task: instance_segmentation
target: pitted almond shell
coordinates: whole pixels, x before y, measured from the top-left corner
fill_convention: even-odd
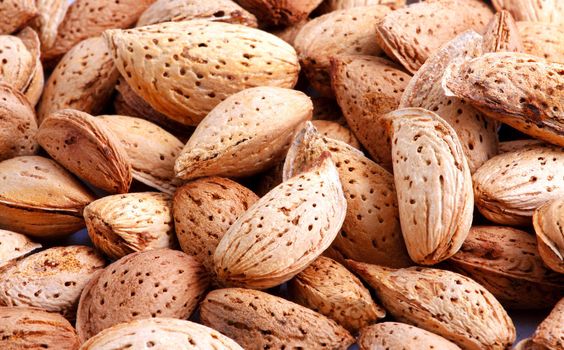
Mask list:
[[[170,195],[156,192],[141,192],[107,196],[90,203],[84,210],[84,216],[89,235],[94,245],[112,259],[117,259],[134,252],[162,248],[173,248],[176,242],[174,235],[174,224],[172,220],[172,199]]]
[[[497,12],[493,18],[490,21],[484,33],[484,52],[523,52],[523,46],[522,39],[514,19],[508,11],[502,10],[504,11]]]
[[[36,32],[28,26],[18,33],[18,38],[20,38],[34,59],[35,60],[35,64],[27,86],[21,90],[33,107],[38,103],[44,88],[44,74],[42,64],[40,59],[41,55],[39,38]]]
[[[436,349],[453,350],[461,350],[458,346],[451,342],[440,336],[420,328],[403,323],[393,322],[385,322],[365,327],[361,329],[358,341],[360,350],[400,349],[409,350],[432,350]]]
[[[0,272],[0,304],[8,306],[24,306],[37,307],[52,312],[57,312],[70,319],[74,319],[79,299],[84,287],[95,274],[104,267],[105,263],[104,259],[90,247],[82,246],[66,246],[62,247],[54,247],[28,256],[12,263],[3,268]]]
[[[564,273],[564,199],[560,198],[555,198],[535,210],[533,217],[533,223],[537,239],[539,252],[542,259],[549,268],[560,273]]]
[[[41,51],[44,52],[51,48],[55,42],[59,26],[63,20],[69,7],[69,1],[61,0],[36,0],[36,4],[38,12],[37,16],[31,23],[32,27],[38,31],[41,44]]]
[[[564,24],[558,25],[549,23],[531,22],[522,21],[524,22],[517,22],[517,26],[523,41],[524,52],[533,55],[544,58],[549,61],[560,63],[564,63],[564,50],[561,44],[564,40]]]
[[[0,80],[10,85],[15,89],[21,92],[29,85],[36,69],[36,58],[33,54],[26,46],[23,40],[17,36],[7,35],[0,35]]]
[[[338,10],[347,9],[355,7],[369,6],[376,5],[384,5],[389,7],[393,10],[395,10],[404,6],[405,6],[406,2],[405,0],[326,0],[320,5],[316,11],[319,11],[321,13],[327,13]]]
[[[529,146],[542,145],[544,144],[544,142],[540,140],[536,139],[524,139],[522,140],[504,141],[499,143],[499,154],[504,153],[516,151],[525,148]]]
[[[562,298],[552,310],[545,320],[543,320],[536,330],[532,337],[533,344],[546,349],[561,349],[564,345],[564,341],[562,337],[562,326],[564,323],[564,298]]]
[[[474,281],[457,273],[438,269],[415,267],[396,270],[375,265],[370,265],[349,260],[349,266],[374,289],[386,309],[396,320],[414,325],[448,339],[462,348],[471,350],[490,349],[500,350],[509,348],[516,336],[514,325],[504,309],[491,293]]]
[[[0,162],[0,228],[16,231],[36,237],[55,237],[73,233],[83,227],[82,209],[89,203],[95,199],[94,195],[81,183],[55,162],[49,159],[37,156],[22,156]]]
[[[209,293],[201,304],[200,316],[203,324],[216,330],[234,340],[243,347],[247,349],[281,348],[283,347],[309,349],[327,348],[332,349],[346,349],[354,343],[354,339],[349,332],[332,320],[307,308],[281,298],[260,291],[236,288],[214,290]]]
[[[24,235],[16,232],[0,229],[0,268],[10,263],[10,262],[28,254],[33,251],[42,247],[42,245],[34,242]]]
[[[110,193],[126,193],[131,183],[131,163],[123,146],[117,137],[101,122],[89,114],[75,110],[65,109],[50,114],[42,123],[37,134],[37,139],[39,143],[53,158],[72,172],[95,186]]]
[[[37,15],[36,1],[32,0],[3,0],[0,9],[0,17],[2,20],[0,23],[0,34],[10,34],[16,31],[22,27]]]
[[[497,11],[506,10],[512,14],[516,21],[525,21],[549,23],[560,24],[564,24],[564,6],[560,0],[545,0],[541,1],[531,0],[493,0],[492,3],[494,7]]]
[[[264,23],[270,25],[280,25],[285,26],[293,24],[307,18],[309,15],[323,0],[288,0],[282,1],[260,0],[236,0],[241,6],[257,16],[261,23]]]
[[[202,20],[194,20],[179,22],[171,22],[127,30],[109,30],[104,34],[113,52],[114,60],[121,74],[138,95],[151,105],[154,109],[166,115],[171,119],[185,125],[196,125],[218,104],[229,96],[244,89],[259,86],[273,86],[292,88],[298,79],[299,67],[296,51],[288,44],[271,34],[247,26]]]
[[[350,129],[335,121],[327,120],[313,120],[312,123],[319,133],[325,137],[341,141],[359,150],[361,147],[360,143]]]
[[[137,27],[155,24],[172,21],[182,21],[198,19],[203,19],[244,25],[257,28],[257,20],[255,16],[244,9],[232,0],[217,0],[213,1],[201,0],[157,0],[142,13],[136,25]]]

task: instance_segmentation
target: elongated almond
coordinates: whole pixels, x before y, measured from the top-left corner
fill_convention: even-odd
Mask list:
[[[375,5],[384,5],[389,7],[394,10],[405,6],[406,2],[405,0],[326,0],[320,5],[316,11],[320,11],[322,13],[326,13],[338,10],[346,9],[356,7],[368,6]]]
[[[21,92],[29,85],[36,67],[36,59],[26,46],[24,42],[19,37],[10,35],[0,35],[0,80],[11,85],[15,89]]]
[[[0,268],[7,264],[11,261],[21,257],[28,254],[34,250],[42,247],[42,245],[38,243],[32,241],[24,235],[16,232],[5,230],[0,229]]]
[[[504,11],[497,12],[493,18],[490,21],[484,33],[484,52],[523,52],[523,45],[520,33],[512,16],[508,11],[502,10]]]
[[[17,34],[18,38],[20,38],[30,53],[35,62],[28,83],[21,91],[29,101],[32,106],[35,106],[38,102],[44,87],[44,74],[42,64],[40,58],[41,54],[39,37],[35,31],[29,27],[26,27]]]
[[[0,23],[0,34],[10,34],[16,31],[22,27],[35,16],[37,15],[37,11],[36,2],[33,0],[4,0],[0,5],[0,17],[2,20]]]
[[[558,0],[493,0],[492,3],[497,11],[506,10],[510,12],[517,21],[526,21],[550,23],[560,24],[564,23],[564,5]]]
[[[535,210],[533,217],[533,223],[537,239],[540,255],[545,264],[551,269],[560,273],[564,273],[564,199],[560,198],[555,198]]]
[[[564,63],[564,49],[561,44],[564,40],[564,23],[560,25],[536,22],[516,22],[523,42],[524,52],[533,55],[544,58],[549,61],[560,63]]]
[[[41,43],[41,51],[44,52],[48,50],[54,43],[58,32],[58,28],[65,16],[69,6],[69,2],[64,0],[36,0],[38,15],[31,24],[38,32]]]
[[[432,350],[436,349],[453,350],[461,350],[458,346],[451,342],[433,333],[427,331],[423,329],[402,323],[392,322],[385,322],[363,328],[360,333],[358,341],[360,350],[379,350],[392,349],[415,350]]]
[[[564,322],[564,298],[560,300],[547,317],[538,327],[533,335],[532,340],[535,345],[548,349],[562,349],[564,346],[564,342],[562,330]]]
[[[308,17],[308,15],[324,0],[286,0],[282,1],[260,0],[236,0],[240,5],[257,16],[260,21],[272,25],[290,25],[298,22]]]

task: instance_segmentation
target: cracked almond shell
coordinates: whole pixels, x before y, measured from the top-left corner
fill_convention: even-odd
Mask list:
[[[490,21],[483,35],[484,41],[483,48],[485,52],[523,52],[523,45],[520,33],[515,21],[508,11],[502,10],[504,11],[497,12]]]
[[[549,268],[564,275],[564,199],[560,198],[555,198],[535,210],[533,217],[533,224],[537,239],[539,252],[542,259]]]
[[[0,34],[10,34],[23,27],[23,26],[37,15],[36,1],[32,0],[3,0],[0,5],[0,18],[3,18],[0,22]]]
[[[42,247],[41,243],[36,243],[32,241],[24,235],[16,232],[0,229],[0,268],[14,260],[15,260],[28,254],[33,251]]]
[[[494,7],[497,11],[506,10],[512,14],[516,21],[525,21],[549,23],[564,24],[564,4],[559,0],[493,0],[492,3]]]
[[[517,22],[517,26],[523,41],[524,52],[533,55],[544,58],[549,61],[560,63],[564,64],[564,49],[562,45],[564,41],[564,24],[558,25],[549,23],[531,22]]]
[[[447,350],[461,350],[458,346],[442,337],[429,331],[403,323],[393,322],[384,322],[363,328],[360,332],[358,342],[360,350],[382,350],[391,349],[414,350],[432,350],[436,349]]]
[[[262,0],[236,0],[241,6],[257,16],[258,19],[263,23],[269,25],[276,25],[287,26],[298,22],[308,17],[309,15],[323,0],[286,0],[282,1]]]
[[[542,349],[560,349],[564,348],[564,340],[562,334],[562,329],[564,322],[564,297],[557,304],[546,318],[542,321],[533,334],[532,339],[533,344],[538,346]]]

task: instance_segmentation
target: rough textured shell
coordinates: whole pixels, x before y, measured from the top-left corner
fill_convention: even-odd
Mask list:
[[[560,349],[564,348],[564,340],[562,330],[564,323],[564,297],[556,305],[548,316],[538,327],[533,335],[532,339],[535,344],[543,346],[549,349]]]
[[[271,34],[246,26],[201,20],[179,22],[172,22],[128,30],[116,30],[106,31],[105,35],[112,48],[116,64],[120,72],[130,86],[155,109],[176,121],[188,125],[197,125],[213,107],[234,93],[254,86],[274,86],[292,88],[298,79],[299,67],[296,52],[289,44]]]
[[[344,142],[353,147],[357,149],[362,148],[358,140],[355,136],[350,129],[337,122],[329,120],[315,120],[311,122],[316,129],[317,129],[320,134],[328,138],[329,138]]]
[[[22,41],[34,59],[35,60],[32,73],[31,74],[27,86],[20,91],[27,97],[32,106],[35,106],[39,100],[43,91],[44,83],[44,74],[41,62],[40,42],[37,33],[29,27],[27,27],[22,30],[17,35]]]
[[[346,349],[354,342],[354,338],[342,327],[332,320],[309,309],[272,295],[259,291],[235,288],[215,290],[209,293],[201,304],[200,318],[204,324],[226,335],[248,350],[286,347],[291,348],[314,349],[320,348],[337,349]]]
[[[123,193],[127,192],[131,183],[131,165],[126,152],[119,140],[106,126],[87,113],[74,110],[66,109],[50,114],[42,123],[37,134],[37,139],[39,143],[53,158],[72,172],[97,187],[111,193]]]
[[[32,241],[24,235],[16,232],[4,230],[0,229],[0,268],[7,264],[11,261],[26,255],[34,250],[42,247],[42,245],[38,243]]]
[[[392,143],[392,154],[395,185],[398,197],[399,216],[403,235],[409,254],[413,261],[422,264],[435,264],[453,255],[459,249],[467,235],[471,225],[474,205],[471,175],[459,140],[454,130],[441,118],[432,112],[417,108],[399,109],[389,114]]]
[[[510,12],[517,21],[525,21],[551,23],[560,24],[564,24],[564,6],[560,0],[492,0],[493,5],[497,11],[506,10]]]
[[[241,177],[251,175],[267,169],[282,160],[297,127],[307,120],[311,119],[312,105],[310,98],[302,92],[274,87],[259,87],[242,91],[229,97],[214,108],[198,126],[176,161],[175,169],[177,177],[187,180],[204,176],[218,176]]]
[[[375,161],[390,170],[391,166],[391,154],[389,138],[384,127],[380,123],[381,117],[386,113],[396,109],[399,104],[401,96],[410,79],[409,75],[400,70],[400,67],[385,59],[376,57],[360,56],[341,56],[333,59],[331,73],[332,85],[338,102],[351,129]]]
[[[124,116],[102,116],[97,118],[111,130],[120,141],[127,154],[130,163],[132,168],[132,177],[137,180],[147,185],[169,194],[173,194],[176,188],[174,177],[174,165],[175,161],[182,149],[183,145],[181,141],[171,134],[158,126],[148,121],[142,119]]]
[[[504,141],[499,143],[499,154],[504,153],[516,151],[525,148],[529,146],[542,145],[544,145],[544,142],[540,140],[534,139],[524,139],[522,140]]]
[[[181,247],[184,252],[192,256],[202,264],[211,275],[214,271],[213,264],[213,255],[220,240],[234,222],[258,200],[258,196],[245,187],[229,179],[217,177],[210,177],[196,180],[179,187],[175,193],[173,201],[173,208],[176,234]]]
[[[564,193],[564,153],[560,147],[538,145],[525,147],[515,151],[501,154],[487,161],[473,176],[475,203],[480,212],[488,219],[496,223],[506,225],[530,225],[534,210],[550,200],[562,197]]]
[[[240,5],[257,16],[261,22],[273,25],[290,25],[298,22],[308,17],[308,15],[324,0],[286,0],[282,1],[262,0],[236,0]]]
[[[157,0],[142,13],[137,23],[137,27],[172,21],[183,21],[197,19],[203,19],[245,25],[252,27],[257,27],[257,20],[254,15],[245,10],[234,2],[230,0],[217,0],[213,1],[203,0]]]
[[[82,218],[82,209],[95,198],[87,188],[64,169],[55,162],[49,159],[37,156],[22,156],[0,162],[0,228],[11,230],[39,237],[53,237],[73,233],[84,226],[84,222]]]
[[[560,273],[564,273],[564,199],[560,198],[556,198],[539,207],[533,214],[533,223],[537,239],[539,252],[542,259],[547,266],[553,270]]]
[[[105,264],[105,260],[91,248],[84,246],[66,246],[64,247],[54,247],[31,255],[15,262],[0,271],[0,304],[8,306],[28,306],[41,308],[48,311],[60,313],[73,320],[82,290],[89,281]]]
[[[523,45],[520,33],[513,18],[509,12],[504,10],[496,13],[489,23],[484,34],[484,52],[499,52],[503,51],[510,52],[523,52]]]
[[[289,292],[291,297],[295,302],[322,314],[334,320],[352,333],[356,332],[361,328],[368,325],[385,316],[385,310],[374,303],[369,292],[355,276],[340,264],[326,257],[320,257],[289,282]]]
[[[111,264],[86,286],[81,296],[77,316],[76,328],[81,340],[85,341],[102,330],[122,322],[152,317],[170,317],[182,319],[187,319],[194,310],[207,287],[208,281],[203,268],[195,259],[181,252],[169,249],[157,249],[148,251],[132,253]]]
[[[9,35],[0,35],[0,80],[11,85],[15,89],[22,92],[29,84],[36,68],[36,59],[26,46],[22,39],[18,37]]]
[[[152,318],[138,320],[119,324],[104,330],[90,339],[81,346],[80,350],[114,350],[126,348],[141,349],[150,348],[154,350],[182,349],[189,350],[243,350],[237,343],[216,331],[212,329],[193,322],[169,318]]]
[[[52,47],[55,42],[59,26],[63,20],[69,7],[69,1],[65,0],[36,0],[38,15],[31,24],[38,32],[41,43],[41,51],[43,52]]]
[[[470,350],[488,349],[497,350],[508,349],[515,339],[515,329],[511,320],[503,308],[492,294],[471,279],[453,272],[436,269],[417,267],[396,270],[373,265],[349,261],[349,266],[376,290],[379,299],[387,310],[399,321],[409,323],[439,335],[455,343],[462,348]]]
[[[513,309],[541,309],[550,308],[564,296],[564,277],[545,267],[538,250],[535,237],[526,232],[507,227],[491,226],[473,227],[461,248],[449,261],[450,265],[457,271],[471,278],[489,290],[505,307]]]
[[[453,62],[445,73],[443,84],[446,90],[447,96],[456,96],[465,100],[483,112],[489,117],[507,124],[529,135],[560,146],[564,146],[564,90],[562,86],[564,82],[564,64],[552,63],[540,58],[529,54],[500,52],[487,54],[470,60]]]
[[[58,314],[45,311],[37,308],[19,307],[0,307],[0,347],[4,350],[39,349],[44,348],[62,350],[78,350],[80,343],[74,328],[65,318]]]
[[[449,350],[461,350],[458,346],[451,342],[433,333],[427,331],[423,329],[406,324],[394,322],[386,322],[365,327],[361,331],[358,341],[360,350],[381,350],[392,349],[415,350],[432,350],[436,349]]]
[[[377,6],[361,7],[335,11],[309,21],[300,31],[294,41],[294,45],[299,55],[300,61],[311,85],[324,96],[332,96],[330,69],[330,57],[349,54],[362,55],[376,55],[382,52],[374,40],[377,21],[392,10],[388,6],[376,5]]]
[[[522,38],[524,50],[523,52],[544,58],[549,61],[561,63],[564,63],[564,49],[562,46],[562,42],[564,42],[564,24],[559,26],[554,24],[533,22],[517,22],[518,29]]]
[[[320,5],[316,11],[320,11],[322,13],[326,13],[338,10],[347,9],[355,7],[369,6],[376,5],[384,5],[389,7],[394,10],[405,6],[406,2],[405,0],[326,0]]]
[[[111,95],[119,75],[105,41],[102,37],[93,37],[77,44],[63,57],[54,70],[48,80],[40,102],[38,116],[41,123],[50,113],[69,108],[95,115],[100,112]]]
[[[175,245],[174,226],[172,219],[172,199],[168,194],[152,192],[143,192],[141,193],[131,193],[120,195],[107,196],[90,203],[84,210],[84,216],[90,238],[96,247],[113,259],[118,259],[132,252],[171,247]]]
[[[497,125],[463,100],[453,97],[446,97],[441,84],[443,74],[449,63],[460,57],[476,57],[482,55],[482,36],[472,31],[467,31],[447,43],[438,51],[429,57],[409,82],[401,98],[400,107],[420,107],[434,112],[446,121],[455,130],[460,141],[470,169],[472,173],[487,160],[497,154],[498,146]]]
[[[5,0],[1,2],[0,11],[0,17],[2,20],[0,23],[0,34],[10,34],[18,30],[34,17],[37,13],[36,2],[33,0]]]
[[[492,13],[487,5],[477,0],[451,0],[449,1],[428,1],[412,5],[392,12],[384,17],[377,27],[376,41],[388,55],[403,65],[408,71],[415,73],[426,60],[431,55],[445,43],[459,34],[469,29],[482,33],[491,19]]]

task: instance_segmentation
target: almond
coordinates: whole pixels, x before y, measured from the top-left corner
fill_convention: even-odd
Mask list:
[[[431,350],[435,349],[454,350],[461,350],[458,346],[451,342],[433,333],[427,331],[423,329],[402,323],[392,322],[385,322],[378,324],[369,326],[362,329],[358,341],[360,350],[378,350],[393,349],[416,350]]]
[[[98,350],[127,348],[140,349],[145,348],[166,349],[175,348],[199,350],[206,350],[210,349],[221,350],[243,350],[240,346],[232,340],[212,329],[190,321],[159,317],[157,318],[142,319],[118,324],[112,327],[106,329],[90,339],[80,347],[81,350]]]
[[[564,50],[561,44],[564,40],[564,24],[558,25],[548,23],[530,22],[516,22],[523,42],[524,52],[533,55],[544,58],[549,61],[560,63],[564,64]]]
[[[293,90],[274,87],[259,87],[244,90],[229,97],[215,107],[197,127],[176,161],[175,170],[177,177],[187,180],[205,176],[243,177],[258,173],[271,167],[283,158],[295,131],[305,121],[311,119],[312,105],[310,98],[301,92]]]
[[[0,80],[11,85],[15,89],[21,92],[24,91],[31,81],[34,72],[36,68],[36,59],[26,46],[22,39],[18,37],[9,35],[0,35]]]
[[[73,109],[92,114],[100,112],[111,95],[119,75],[104,39],[100,37],[93,37],[80,42],[65,54],[52,73],[47,82],[39,107],[38,117],[41,123],[49,114],[62,109]]]
[[[257,16],[260,21],[272,25],[290,25],[298,22],[308,17],[308,15],[324,0],[288,0],[282,1],[260,0],[236,0],[240,5]]]
[[[202,20],[172,22],[128,30],[107,30],[105,36],[112,49],[115,62],[121,74],[138,95],[146,101],[156,110],[166,115],[171,119],[186,125],[196,125],[219,103],[231,95],[247,88],[258,86],[275,86],[289,88],[294,86],[298,78],[299,66],[295,50],[282,40],[266,32],[240,25]]]
[[[493,14],[487,5],[477,0],[445,0],[443,1],[429,1],[413,4],[407,7],[399,9],[385,16],[377,25],[376,41],[388,56],[400,63],[411,73],[415,73],[423,63],[445,43],[466,30],[472,29],[480,33],[484,31]]]
[[[243,347],[247,349],[291,348],[312,349],[326,348],[331,349],[346,349],[354,343],[354,338],[342,327],[332,320],[307,308],[275,296],[259,291],[236,288],[229,288],[216,290],[209,293],[202,303],[200,314],[202,322],[209,327],[213,328],[234,340]]]
[[[380,122],[383,115],[397,108],[402,94],[410,79],[409,75],[400,70],[400,67],[387,60],[375,57],[357,55],[359,56],[340,56],[333,59],[331,73],[332,85],[339,104],[348,123],[352,130],[374,160],[389,170],[391,169],[391,153],[388,135]]]
[[[532,340],[535,345],[546,347],[548,349],[562,349],[564,346],[564,341],[562,333],[562,327],[564,323],[564,298],[562,298],[547,317],[538,327],[533,335]]]
[[[394,10],[405,6],[406,2],[405,0],[326,0],[319,6],[318,10],[322,13],[326,13],[338,10],[347,9],[355,7],[369,6],[374,5],[384,5],[389,7]]]
[[[319,133],[325,137],[341,141],[357,149],[362,148],[358,140],[354,135],[350,129],[342,125],[337,122],[328,120],[313,120],[312,123]]]
[[[42,247],[42,245],[34,242],[22,234],[11,231],[0,229],[0,268],[10,262],[26,255],[33,251]]]
[[[355,276],[344,267],[335,261],[325,257],[320,257],[304,270],[291,280],[288,287],[290,295],[295,302],[322,314],[334,320],[352,333],[356,332],[361,328],[385,317],[385,310],[376,304],[372,299],[369,292]]]
[[[560,273],[564,273],[564,233],[562,227],[564,227],[564,199],[560,198],[555,198],[535,210],[533,217],[533,223],[537,239],[539,252],[542,259],[549,268]]]
[[[564,65],[556,63],[551,63],[539,57],[521,53],[508,53],[500,52],[487,54],[470,60],[453,62],[446,70],[443,83],[447,96],[454,96],[464,99],[490,117],[507,124],[529,135],[560,146],[564,146],[564,121],[561,116],[564,106],[564,90],[560,88],[564,82]]]
[[[64,19],[69,6],[69,1],[61,0],[36,0],[35,2],[37,7],[38,15],[31,24],[38,32],[41,43],[41,51],[44,52],[51,48],[55,42],[59,26]]]
[[[137,27],[172,21],[183,21],[197,19],[203,19],[245,25],[251,27],[257,27],[257,20],[255,16],[248,12],[231,0],[218,0],[214,1],[200,0],[157,0],[142,13],[137,23]]]
[[[294,45],[299,55],[299,59],[311,85],[323,96],[332,96],[330,69],[330,57],[340,55],[350,54],[361,55],[377,55],[382,52],[374,40],[377,21],[392,10],[388,7],[380,5],[354,8],[343,10],[335,11],[309,21],[300,31],[296,37]]]
[[[142,193],[131,193],[119,195],[107,196],[90,203],[84,210],[84,215],[89,235],[94,245],[112,259],[118,259],[132,252],[163,248],[173,247],[175,243],[174,230],[174,225],[172,221],[172,199],[168,194],[153,192],[144,192]]]
[[[176,234],[183,251],[192,256],[202,264],[211,275],[214,271],[213,264],[213,255],[220,240],[234,222],[258,200],[258,196],[245,187],[229,179],[217,177],[208,177],[189,182],[178,188],[173,198],[173,208]]]
[[[99,116],[96,121],[101,121],[120,141],[127,154],[130,163],[132,168],[132,178],[168,194],[173,194],[176,188],[174,169],[174,164],[176,159],[181,151],[183,146],[182,142],[174,136],[158,126],[148,121],[137,118],[115,115],[117,116]]]
[[[564,180],[561,176],[564,172],[564,154],[560,147],[539,145],[525,147],[515,151],[501,154],[487,161],[473,176],[475,203],[480,212],[489,220],[496,223],[506,225],[530,225],[534,210],[550,200],[560,198],[564,193]]]
[[[182,319],[188,318],[196,307],[199,300],[207,288],[208,280],[203,268],[195,259],[181,252],[169,249],[156,249],[148,251],[132,253],[111,264],[86,286],[81,296],[77,316],[76,328],[81,341],[88,339],[105,329],[122,322],[153,317],[170,317]]]
[[[488,349],[508,349],[515,339],[515,329],[511,320],[501,305],[490,292],[471,279],[453,272],[430,268],[416,267],[395,270],[379,266],[349,261],[349,266],[376,290],[379,299],[394,318],[401,322],[405,322],[437,334],[453,342],[462,348],[471,350]]]
[[[72,172],[97,187],[111,193],[124,193],[128,191],[131,181],[131,165],[126,152],[119,140],[103,123],[86,113],[69,109],[65,109],[50,114],[42,123],[37,134],[37,139],[40,145],[56,160]]]
[[[8,306],[28,306],[41,308],[51,312],[58,312],[70,319],[74,319],[77,305],[83,288],[96,273],[104,267],[105,263],[104,259],[91,248],[84,246],[66,246],[64,247],[54,247],[26,257],[7,266],[0,271],[0,304]]]
[[[449,63],[460,57],[476,57],[482,55],[482,36],[472,31],[468,31],[461,34],[447,43],[438,51],[429,57],[409,82],[401,98],[400,107],[418,107],[433,111],[446,121],[455,130],[463,148],[471,173],[475,172],[479,166],[498,153],[498,146],[497,125],[463,100],[453,97],[446,97],[441,84],[442,77]]]
[[[521,140],[517,140],[500,142],[499,145],[499,153],[504,153],[516,151],[525,148],[529,146],[541,145],[545,145],[544,144],[541,140],[533,139],[525,139]]]
[[[441,118],[432,112],[418,108],[407,108],[392,112],[387,116],[392,140],[392,154],[395,185],[398,197],[399,216],[404,239],[411,259],[420,264],[435,264],[455,254],[465,240],[471,226],[474,205],[471,175],[459,140],[454,130]]]
[[[44,85],[44,73],[40,58],[41,54],[39,37],[35,31],[29,27],[27,27],[22,30],[17,35],[22,41],[35,61],[28,83],[21,91],[26,97],[28,99],[32,106],[35,106],[39,100],[43,91]]]
[[[526,21],[552,23],[560,24],[564,23],[564,5],[558,0],[544,0],[540,1],[532,0],[493,0],[492,2],[494,7],[497,11],[506,10],[510,12],[517,21]]]
[[[553,306],[564,294],[564,278],[545,267],[537,248],[535,237],[523,231],[507,227],[493,226],[485,226],[481,227],[473,227],[461,248],[449,261],[450,265],[457,271],[475,280],[491,292],[505,307],[513,309],[542,309]]]
[[[522,39],[514,19],[508,11],[503,10],[497,13],[490,21],[484,33],[484,52],[523,52],[523,46]]]
[[[25,25],[30,20],[37,15],[36,1],[32,0],[5,0],[1,2],[0,11],[0,17],[2,20],[0,23],[0,34],[10,34],[16,31]]]
[[[95,199],[94,195],[81,183],[55,162],[49,159],[37,156],[22,156],[0,162],[0,228],[16,231],[36,237],[55,237],[73,233],[83,227],[82,208]]]
[[[62,350],[76,350],[80,347],[80,342],[74,329],[67,319],[58,314],[45,311],[37,308],[19,307],[0,307],[0,347],[4,350],[38,349],[43,348],[48,348]]]

